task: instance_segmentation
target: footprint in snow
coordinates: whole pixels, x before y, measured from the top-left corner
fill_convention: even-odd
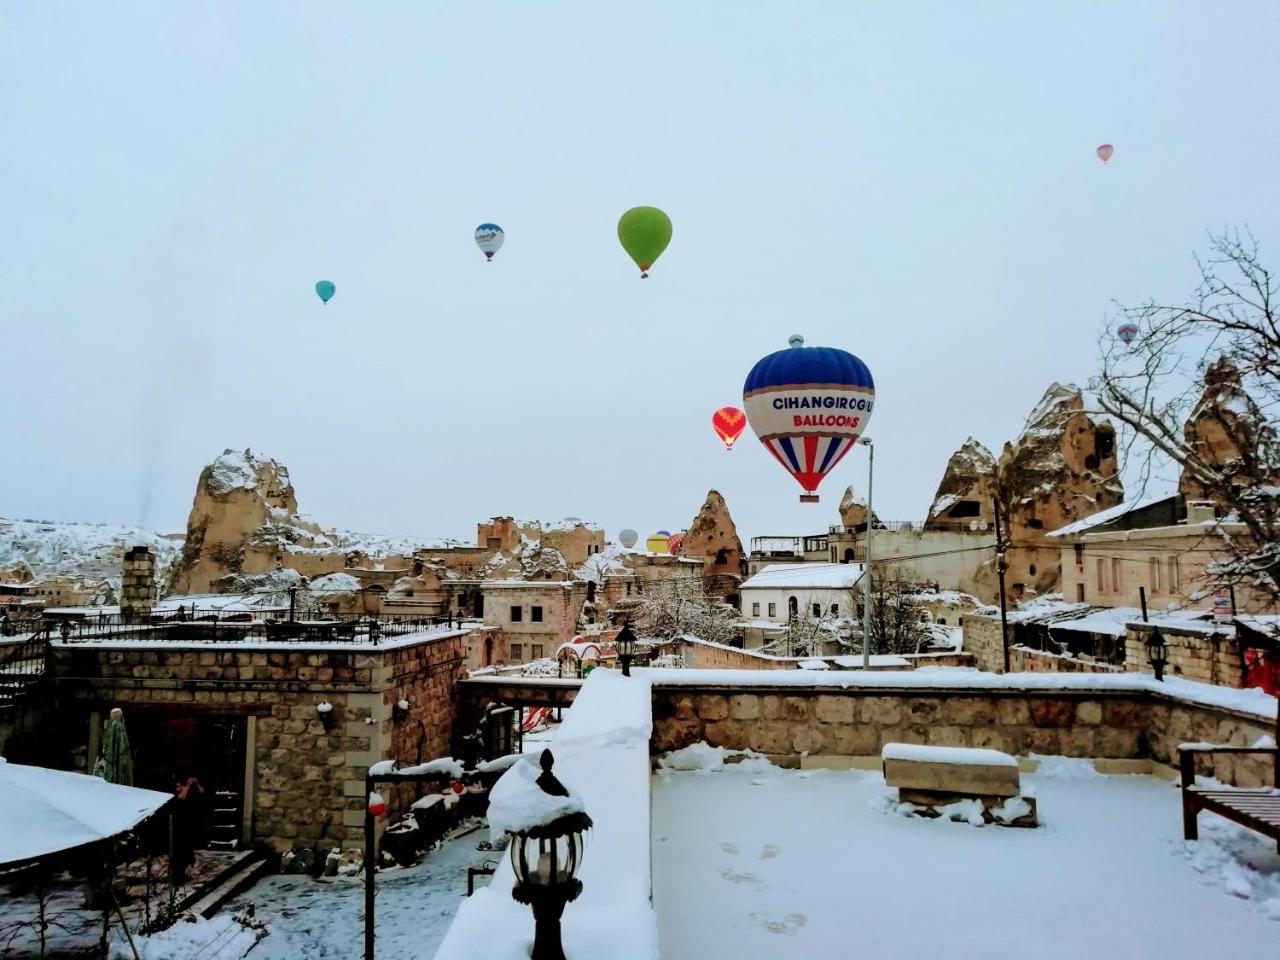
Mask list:
[[[771,859],[777,856],[780,851],[780,847],[772,844],[767,844],[762,849],[759,855],[759,859]]]
[[[731,854],[738,854],[740,850],[739,844],[735,842],[723,842],[720,846],[723,852]]]
[[[794,935],[807,921],[805,914],[795,913],[788,914],[783,917],[756,912],[750,914],[751,918],[764,928],[768,932],[781,935]]]
[[[760,881],[752,874],[745,872],[740,873],[730,869],[725,869],[720,872],[721,877],[727,881],[736,884],[759,884]]]

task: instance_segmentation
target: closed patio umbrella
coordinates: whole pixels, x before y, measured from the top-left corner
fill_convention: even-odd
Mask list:
[[[133,771],[130,747],[122,710],[118,707],[112,709],[104,732],[102,754],[95,768],[94,774],[111,783],[128,786],[133,786]]]

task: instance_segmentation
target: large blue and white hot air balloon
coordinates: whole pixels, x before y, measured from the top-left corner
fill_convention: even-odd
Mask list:
[[[491,261],[493,257],[503,245],[504,239],[504,232],[499,225],[491,223],[482,223],[475,229],[475,242],[484,254],[487,260]]]
[[[801,502],[818,502],[816,490],[823,479],[852,448],[867,426],[874,402],[874,381],[864,362],[846,351],[827,347],[805,347],[803,337],[792,336],[789,348],[772,353],[757,362],[745,380],[743,398],[748,421],[763,444],[804,489]]]

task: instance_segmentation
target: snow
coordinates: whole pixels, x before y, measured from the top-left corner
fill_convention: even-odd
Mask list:
[[[476,769],[480,772],[486,773],[493,772],[504,771],[520,761],[529,759],[530,754],[511,754],[505,756],[481,762],[477,764]]]
[[[664,754],[658,762],[661,769],[680,771],[692,771],[706,773],[720,769],[724,766],[725,748],[717,746],[712,746],[704,742],[698,742],[687,747]]]
[[[1147,507],[1168,498],[1162,495],[1148,495],[1133,501],[1123,502],[1110,508],[1094,513],[1070,524],[1049,532],[1046,536],[1056,538],[1074,536],[1111,522],[1133,511]]]
[[[361,590],[361,581],[352,575],[340,572],[336,572],[312,579],[309,584],[307,589],[312,592],[355,592]]]
[[[0,756],[0,865],[22,862],[73,848],[126,832],[164,806],[172,797],[165,793],[109,783],[99,778],[82,774],[9,763]]]
[[[284,467],[269,460],[261,460],[254,458],[249,450],[239,451],[226,449],[208,467],[209,473],[207,483],[208,492],[215,497],[223,497],[238,489],[253,489],[258,485],[258,466],[275,466],[285,484],[288,484],[288,473]]]
[[[881,776],[872,772],[743,770],[731,765],[707,775],[663,770],[653,785],[653,882],[662,957],[730,957],[741,960],[855,955],[882,958],[933,956],[1072,960],[1081,956],[1186,959],[1229,956],[1234,960],[1268,960],[1276,955],[1280,862],[1270,841],[1203,815],[1200,842],[1182,842],[1178,790],[1153,777],[1124,776],[1068,781],[1034,774],[1041,828],[1007,829],[896,815]],[[951,813],[966,819],[977,811],[958,806]]]
[[[863,566],[858,564],[804,563],[788,563],[784,564],[773,564],[763,567],[758,573],[741,584],[740,590],[755,588],[770,589],[803,588],[834,589],[848,589],[862,577]]]
[[[823,660],[814,658],[804,659],[799,660],[797,665],[800,670],[821,671],[829,670],[830,666]]]
[[[563,817],[586,812],[581,795],[567,783],[568,796],[559,796],[547,793],[535,782],[541,774],[540,768],[531,763],[512,763],[490,792],[487,814],[492,842],[499,843],[505,833],[525,832],[538,827],[545,827]]]
[[[638,676],[624,677],[617,671],[595,671],[586,679],[553,742],[554,771],[563,784],[577,790],[594,824],[587,842],[580,876],[584,886],[582,895],[565,909],[562,924],[565,953],[574,960],[655,960],[657,956],[657,923],[650,901],[650,766],[648,746],[651,729],[651,690],[648,682]],[[487,888],[463,902],[435,960],[527,960],[533,935],[532,911],[511,899],[513,877],[509,861],[505,857]]]
[[[134,545],[146,545],[156,556],[158,570],[168,566],[182,549],[182,535],[172,537],[134,526],[70,522],[0,519],[0,568],[10,568],[25,563],[35,576],[72,575],[119,578],[122,554]]]
[[[1000,751],[980,748],[959,748],[900,743],[885,744],[882,750],[882,760],[897,760],[968,765],[999,766],[1018,766],[1016,758]]]
[[[807,687],[819,690],[826,688],[903,689],[1019,691],[1089,691],[1157,694],[1181,701],[1236,711],[1270,720],[1276,717],[1277,698],[1255,688],[1235,689],[1168,677],[1159,682],[1149,675],[1132,673],[1098,674],[1015,673],[999,674],[957,669],[896,671],[834,671],[820,674],[806,671],[701,669],[660,670],[649,668],[633,668],[633,673],[648,678],[656,687]]]
[[[449,776],[455,779],[461,779],[464,773],[463,765],[452,758],[446,757],[415,765],[402,767],[397,766],[397,760],[385,760],[376,762],[369,767],[368,772],[370,776],[382,776],[395,775],[410,776],[439,774]]]
[[[911,668],[911,661],[902,656],[886,654],[873,654],[868,657],[871,668],[885,669],[890,667],[904,670]],[[842,655],[832,658],[832,662],[839,668],[847,670],[863,669],[863,657],[859,655]]]

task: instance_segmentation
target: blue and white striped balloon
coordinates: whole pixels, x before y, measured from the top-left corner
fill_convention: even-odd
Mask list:
[[[874,381],[864,362],[846,351],[827,347],[805,347],[802,337],[792,336],[789,348],[770,354],[755,364],[745,381],[743,397],[748,421],[762,443],[806,491],[801,497],[802,502],[817,502],[816,490],[824,478],[849,451],[867,427],[874,401]]]

